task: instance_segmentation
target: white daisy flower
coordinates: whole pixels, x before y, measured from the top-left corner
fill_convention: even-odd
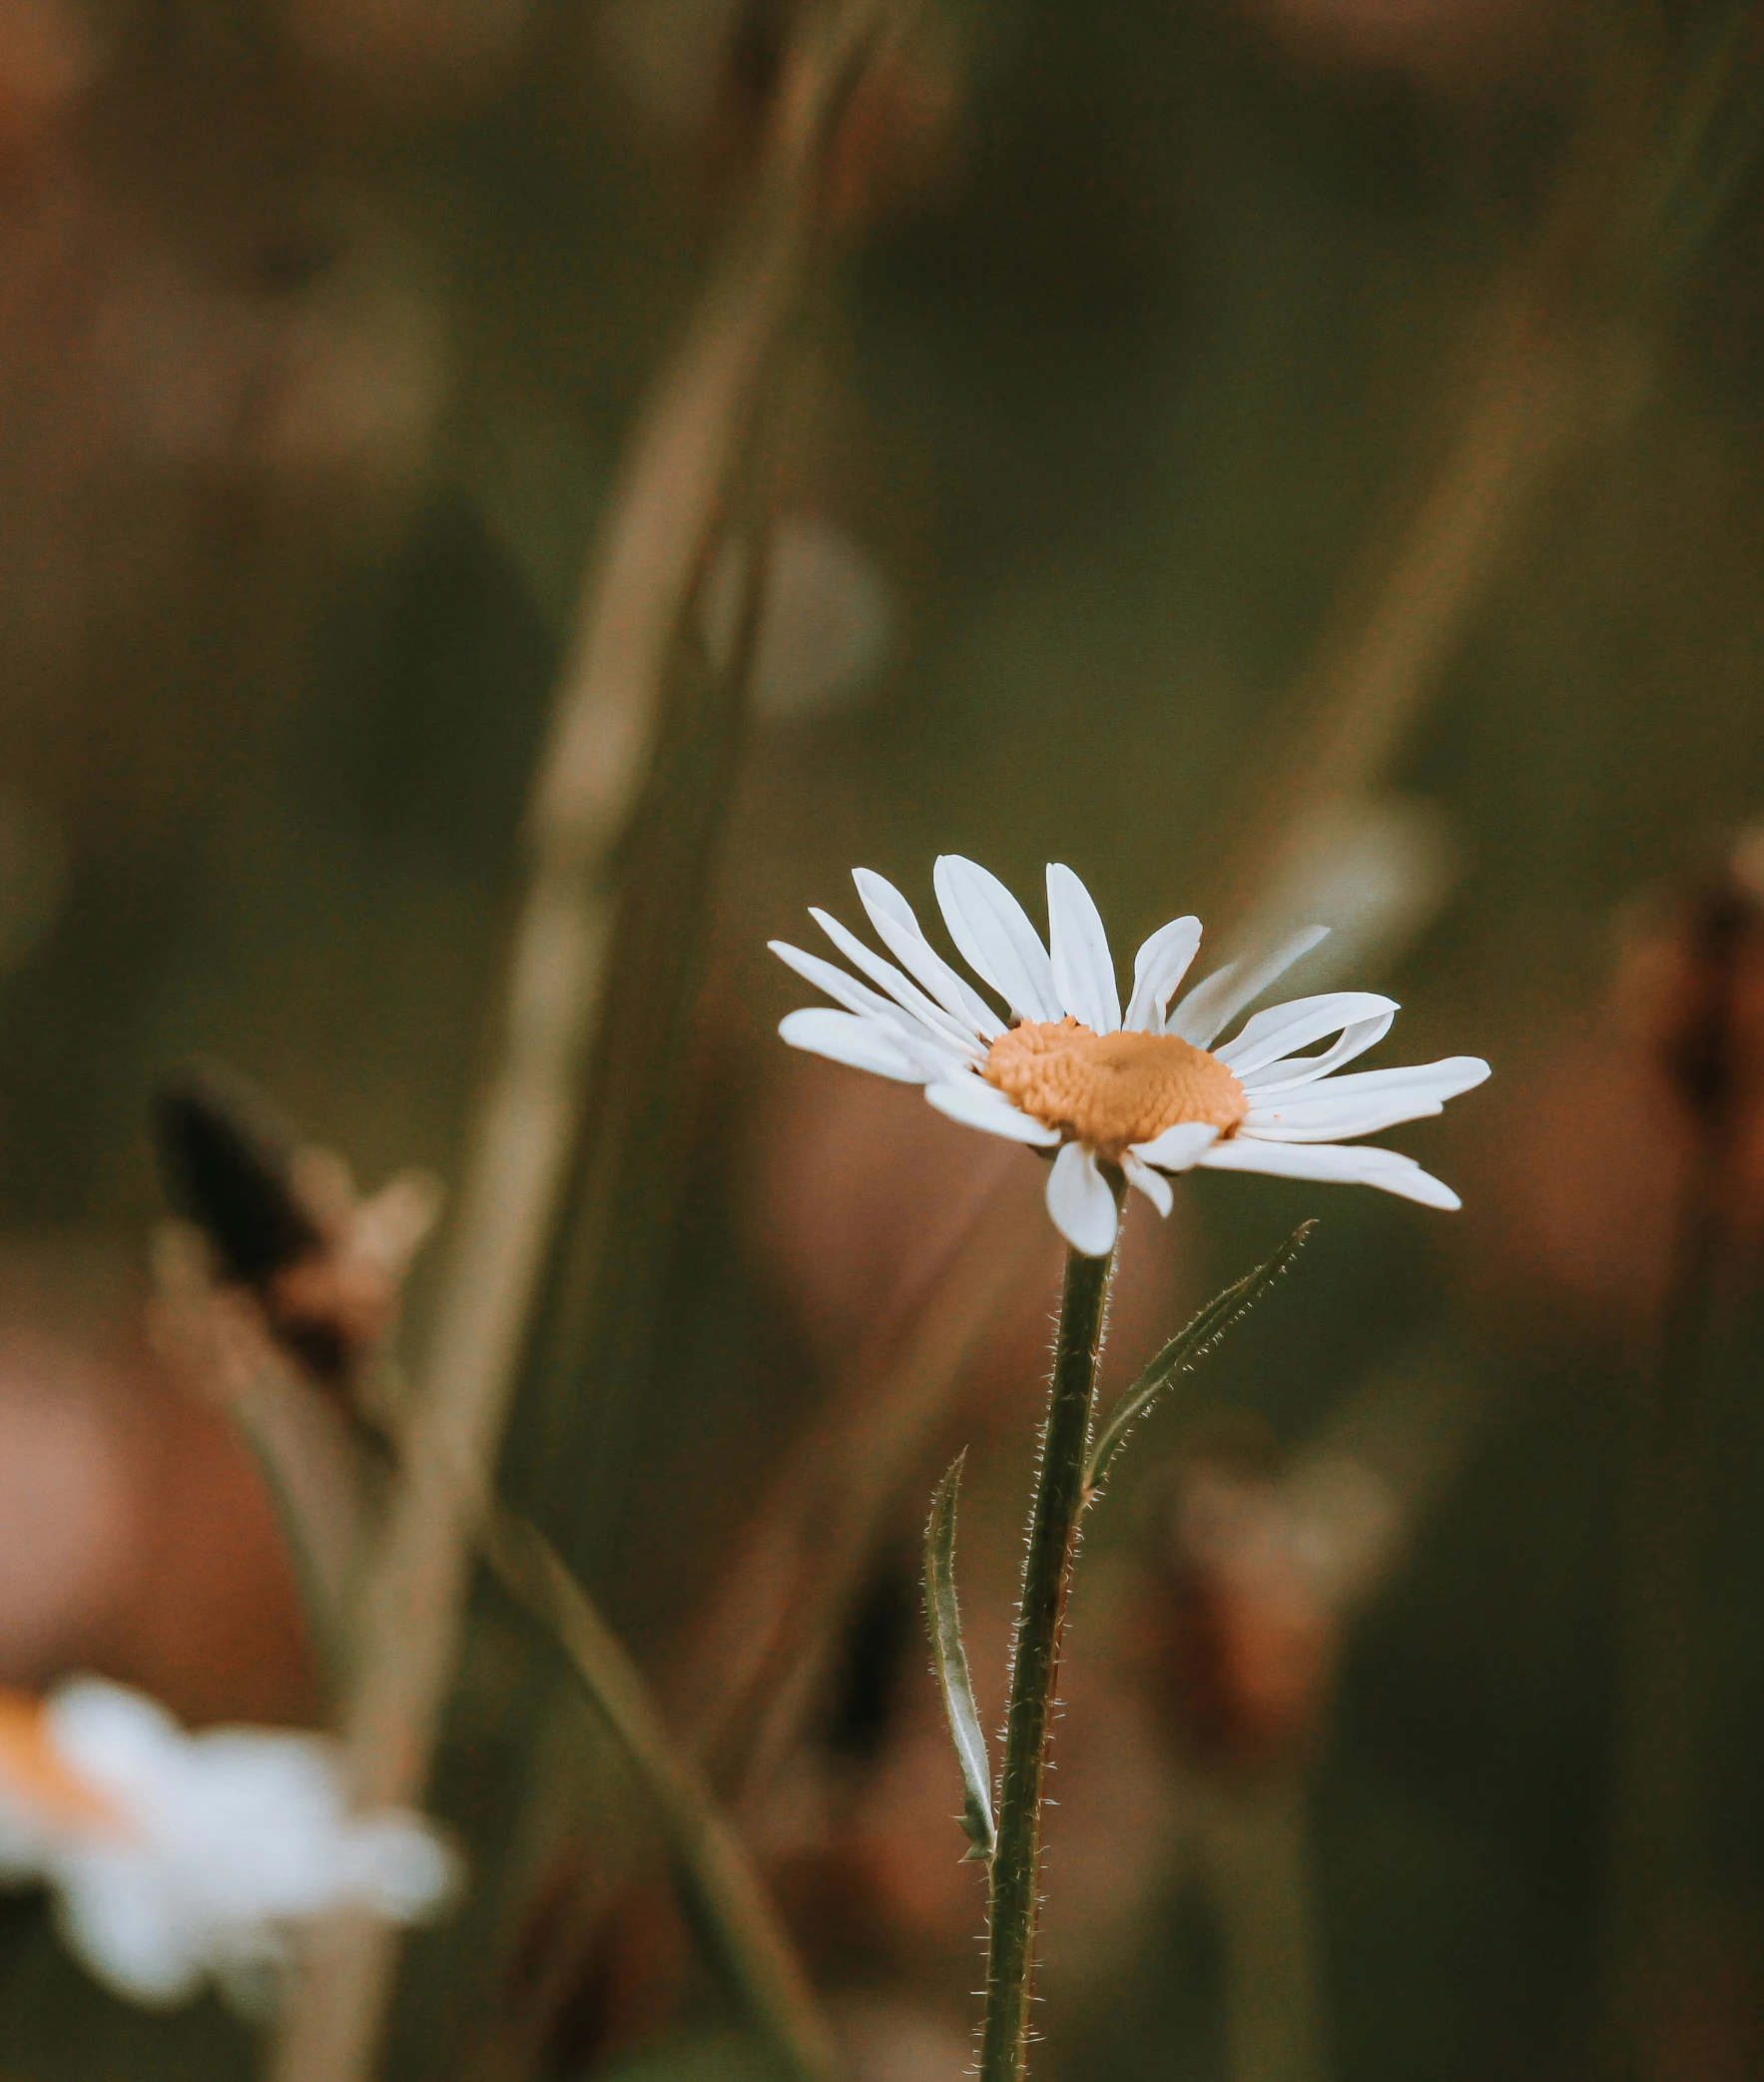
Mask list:
[[[188,1735],[154,1701],[97,1680],[78,1680],[47,1698],[0,1690],[0,1882],[49,1885],[64,1937],[95,1977],[126,1998],[158,2008],[187,2000],[212,1976],[242,2003],[256,2008],[286,1961],[292,1928],[341,1902],[357,1902],[397,1922],[417,1921],[440,1906],[454,1883],[454,1859],[418,1816],[395,1812],[353,1817],[342,1796],[335,1745],[320,1736],[244,1727]]]
[[[934,1107],[974,1127],[1054,1153],[1046,1203],[1059,1232],[1082,1254],[1104,1256],[1116,1239],[1115,1172],[1167,1215],[1173,1202],[1168,1176],[1198,1166],[1375,1185],[1430,1206],[1458,1208],[1458,1195],[1402,1153],[1343,1140],[1441,1111],[1445,1100],[1483,1081],[1489,1065],[1475,1057],[1334,1075],[1386,1035],[1399,1007],[1378,994],[1334,991],[1255,1014],[1226,1044],[1216,1043],[1238,1015],[1328,931],[1308,927],[1257,958],[1226,965],[1170,1006],[1200,944],[1201,924],[1191,916],[1166,924],[1140,947],[1124,1015],[1102,919],[1078,876],[1057,863],[1046,868],[1050,943],[1046,946],[1008,889],[976,863],[948,855],[935,862],[934,889],[951,939],[971,971],[1009,1007],[1008,1023],[930,946],[906,900],[882,877],[861,868],[854,877],[872,926],[900,966],[884,961],[825,911],[810,914],[871,988],[832,963],[777,941],[771,950],[844,1009],[793,1012],[779,1030],[790,1045],[922,1087]]]

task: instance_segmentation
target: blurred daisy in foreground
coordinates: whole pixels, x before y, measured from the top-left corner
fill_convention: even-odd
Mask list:
[[[1170,1007],[1200,944],[1201,924],[1191,916],[1165,925],[1141,946],[1124,1015],[1103,923],[1083,883],[1065,866],[1047,867],[1048,946],[1003,884],[972,862],[949,855],[937,860],[933,885],[950,938],[976,977],[1009,1006],[1009,1024],[931,948],[905,899],[881,876],[859,869],[854,878],[873,927],[901,967],[883,960],[823,910],[811,915],[874,990],[832,963],[777,941],[771,950],[844,1009],[793,1012],[779,1030],[791,1045],[924,1088],[928,1101],[958,1121],[1055,1154],[1046,1192],[1050,1216],[1069,1243],[1085,1255],[1105,1255],[1117,1235],[1116,1181],[1123,1177],[1166,1215],[1173,1201],[1167,1175],[1197,1166],[1378,1186],[1429,1206],[1458,1208],[1458,1195],[1402,1153],[1343,1140],[1441,1111],[1445,1100],[1483,1081],[1489,1065],[1475,1057],[1334,1075],[1386,1035],[1399,1007],[1385,996],[1347,991],[1300,999],[1255,1015],[1222,1046],[1218,1036],[1328,929],[1306,928],[1258,959],[1224,966]]]
[[[257,2009],[273,1989],[294,1926],[336,1904],[353,1901],[397,1922],[417,1921],[440,1907],[453,1883],[454,1860],[417,1816],[398,1813],[351,1817],[342,1798],[333,1745],[317,1735],[233,1728],[189,1735],[158,1706],[139,1694],[92,1679],[66,1684],[46,1700],[0,1689],[0,1882],[48,1884],[66,1941],[96,1977],[124,1997],[159,2007],[193,1996],[211,1975],[242,2005]]]

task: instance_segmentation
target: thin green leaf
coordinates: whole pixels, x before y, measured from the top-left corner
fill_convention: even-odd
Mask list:
[[[934,1497],[925,1537],[925,1602],[936,1672],[964,1787],[964,1811],[960,1823],[971,1844],[966,1859],[985,1862],[992,1856],[995,1834],[991,1802],[991,1768],[986,1738],[975,1704],[961,1632],[954,1576],[954,1547],[957,1499],[966,1450],[949,1467]]]
[[[1208,1302],[1182,1331],[1163,1347],[1119,1401],[1092,1448],[1085,1471],[1085,1491],[1093,1493],[1101,1484],[1129,1432],[1176,1377],[1194,1370],[1294,1261],[1316,1223],[1310,1219],[1299,1226],[1274,1255]]]

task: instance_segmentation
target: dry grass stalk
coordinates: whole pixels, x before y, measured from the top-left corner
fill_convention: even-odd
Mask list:
[[[789,2082],[829,2082],[838,2070],[833,2043],[777,1909],[701,1774],[674,1743],[635,1665],[544,1538],[519,1515],[491,1507],[482,1526],[483,1553],[504,1585],[544,1622],[625,1751],[639,1764],[641,1784],[708,1939],[722,1954],[717,1963],[740,1994],[751,2024],[763,2032]]]
[[[681,354],[650,403],[589,593],[536,787],[531,825],[532,875],[514,938],[497,1060],[480,1103],[408,1452],[362,1607],[360,1676],[346,1722],[354,1797],[365,1806],[419,1799],[455,1655],[472,1535],[456,1471],[487,1469],[502,1431],[580,1108],[583,1070],[597,1021],[615,907],[610,860],[641,793],[658,730],[670,663],[738,461],[767,364],[795,293],[814,218],[828,134],[882,14],[871,0],[814,15],[788,61],[754,196]],[[371,2071],[395,1953],[390,1931],[338,1917],[316,1934],[303,1984],[288,2013],[271,2070],[280,2082],[361,2082]]]
[[[1220,823],[1219,869],[1209,911],[1218,931],[1256,932],[1260,897],[1289,883],[1310,849],[1382,784],[1423,715],[1521,523],[1594,421],[1587,395],[1611,339],[1584,310],[1586,261],[1626,223],[1622,183],[1611,163],[1634,155],[1635,106],[1616,53],[1590,108],[1530,251],[1493,294],[1471,338],[1460,392],[1468,401],[1438,464],[1407,501],[1407,518],[1348,593],[1311,666],[1288,696],[1273,741],[1286,748],[1273,774],[1257,771]]]
[[[1259,771],[1219,824],[1221,869],[1209,910],[1218,927],[1255,931],[1260,899],[1291,882],[1295,865],[1381,784],[1419,721],[1527,516],[1576,454],[1621,434],[1645,394],[1664,294],[1698,242],[1710,234],[1755,142],[1757,77],[1763,67],[1752,13],[1742,3],[1729,8],[1699,62],[1688,66],[1662,109],[1657,103],[1673,57],[1653,8],[1616,10],[1604,24],[1577,131],[1529,248],[1489,300],[1461,389],[1469,403],[1438,466],[1408,508],[1409,518],[1324,635],[1316,661],[1288,698],[1282,724],[1268,739],[1287,748],[1272,777]],[[1737,108],[1752,119],[1739,140],[1726,136]]]

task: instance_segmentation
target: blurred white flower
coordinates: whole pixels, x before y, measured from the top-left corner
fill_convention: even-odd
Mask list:
[[[417,1815],[393,1812],[351,1817],[342,1796],[335,1745],[320,1736],[241,1727],[189,1735],[152,1700],[109,1683],[79,1679],[45,1699],[0,1691],[0,1880],[43,1883],[52,1890],[65,1940],[96,1977],[125,1998],[160,2007],[193,1996],[212,1975],[231,1996],[254,2005],[287,1958],[293,1927],[335,1905],[351,1901],[398,1922],[418,1921],[441,1906],[454,1881],[454,1859]]]
[[[885,962],[826,912],[811,915],[875,991],[830,962],[775,941],[771,950],[846,1010],[811,1009],[790,1014],[779,1030],[789,1044],[924,1088],[929,1102],[963,1123],[1056,1153],[1046,1189],[1050,1216],[1079,1252],[1103,1256],[1113,1245],[1118,1220],[1111,1174],[1122,1175],[1167,1215],[1173,1200],[1166,1174],[1205,1166],[1379,1186],[1427,1205],[1456,1209],[1459,1197],[1404,1154],[1341,1141],[1441,1111],[1445,1100],[1484,1080],[1489,1065],[1473,1056],[1338,1076],[1334,1072],[1385,1037],[1399,1008],[1384,996],[1344,991],[1297,1000],[1253,1016],[1226,1045],[1213,1045],[1235,1018],[1328,930],[1315,927],[1290,935],[1264,957],[1226,965],[1169,1008],[1201,941],[1201,924],[1190,916],[1165,925],[1140,948],[1124,1016],[1101,916],[1077,875],[1059,864],[1047,867],[1049,947],[1002,883],[974,863],[950,855],[937,860],[933,884],[951,940],[975,975],[1010,1007],[1009,1025],[930,947],[905,899],[882,877],[860,869],[854,879],[874,929],[902,967]]]

